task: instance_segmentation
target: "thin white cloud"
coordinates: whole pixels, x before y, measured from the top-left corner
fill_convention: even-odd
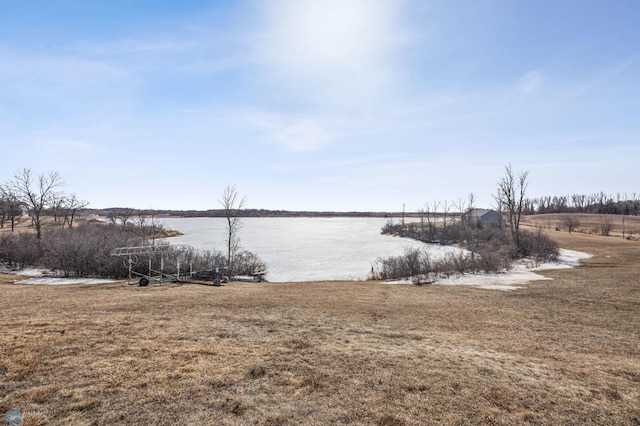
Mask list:
[[[519,79],[517,85],[517,90],[520,94],[527,95],[532,93],[540,89],[544,83],[542,72],[538,70],[535,70],[528,72]]]
[[[150,72],[181,72],[191,74],[218,73],[248,65],[252,60],[249,54],[248,43],[239,32],[221,31],[203,28],[183,28],[179,27],[157,34],[141,35],[136,38],[126,38],[110,40],[100,42],[92,41],[77,42],[71,49],[81,57],[94,58],[101,58],[124,68],[131,72],[143,73]]]
[[[249,128],[256,132],[259,138],[276,144],[290,151],[299,152],[307,152],[316,151],[326,147],[332,143],[334,136],[329,123],[325,120],[300,114],[284,114],[252,109],[250,110],[232,110],[222,114],[212,114],[218,118],[222,117],[224,122],[235,127]]]
[[[298,96],[311,100],[329,102],[333,104],[350,106],[375,98],[394,77],[395,67],[393,58],[396,51],[409,40],[401,18],[402,3],[385,0],[300,0],[294,1],[278,0],[270,3],[266,11],[264,27],[255,46],[257,59],[271,73],[271,77]]]
[[[84,58],[61,54],[55,55],[38,52],[16,51],[0,48],[0,78],[35,79],[48,81],[55,80],[70,82],[80,82],[84,81],[93,82],[100,80],[110,80],[121,77],[126,73],[121,69],[103,61]]]
[[[323,147],[329,143],[332,137],[330,133],[317,123],[309,119],[305,119],[300,121],[289,124],[277,129],[274,135],[274,139],[285,146],[294,151],[301,152],[314,151]]]
[[[83,140],[61,137],[48,137],[50,138],[40,139],[35,142],[37,147],[44,152],[58,154],[64,154],[72,156],[78,153],[87,153],[93,151],[93,147],[91,143]]]
[[[26,120],[36,119],[34,112],[50,111],[52,116],[71,109],[83,114],[96,106],[100,107],[106,103],[111,102],[115,95],[129,96],[132,80],[127,70],[100,59],[85,58],[63,53],[45,53],[34,51],[0,48],[0,107],[13,104],[18,108],[26,108],[31,112],[21,117]],[[50,116],[44,116],[37,120],[40,124]]]

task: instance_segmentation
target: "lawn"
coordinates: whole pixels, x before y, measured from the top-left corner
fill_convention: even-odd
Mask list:
[[[43,286],[11,284],[16,276],[0,275],[1,311],[0,416],[11,410],[20,410],[23,425],[200,424],[224,425],[365,424],[379,425],[546,424],[640,424],[640,242],[611,237],[550,231],[562,247],[594,254],[578,268],[543,272],[554,280],[533,282],[522,289],[509,292],[450,286],[385,285],[375,282],[231,283],[221,287],[169,284],[141,287],[119,284]]]

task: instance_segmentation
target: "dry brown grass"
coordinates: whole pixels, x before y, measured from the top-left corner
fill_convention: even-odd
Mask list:
[[[575,232],[591,234],[601,234],[601,220],[604,218],[611,220],[611,225],[610,236],[615,237],[622,237],[623,225],[621,215],[602,215],[598,214],[564,213],[552,213],[546,214],[527,216],[523,217],[522,223],[525,225],[542,227],[551,230],[559,229],[566,231],[565,218],[570,216],[578,220],[579,224]],[[640,216],[627,216],[624,216],[624,225],[625,237],[630,236],[635,240],[640,239]]]
[[[602,424],[631,425],[640,423],[640,242],[564,232],[553,234],[563,246],[595,254],[580,268],[545,272],[555,280],[534,282],[520,291],[504,292],[449,286],[393,286],[376,283],[333,282],[282,284],[230,284],[220,287],[173,284],[143,288],[124,284],[56,286],[14,285],[10,276],[0,277],[1,311],[0,416],[10,409],[22,410],[23,425],[66,424],[240,424],[289,425],[299,424],[446,425],[469,424]]]

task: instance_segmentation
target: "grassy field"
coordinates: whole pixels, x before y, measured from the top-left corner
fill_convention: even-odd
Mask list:
[[[551,231],[562,247],[594,254],[578,268],[545,272],[554,281],[537,281],[513,293],[463,287],[386,285],[373,282],[345,282],[230,284],[220,287],[167,284],[143,288],[122,283],[99,285],[39,286],[10,284],[17,277],[0,274],[0,325],[0,417],[10,410],[21,410],[24,425],[199,424],[231,425],[358,424],[384,425],[541,424],[640,424],[640,243],[619,238]]]
[[[553,213],[549,214],[544,214],[524,216],[522,222],[525,225],[541,227],[549,230],[558,228],[566,231],[567,227],[565,223],[565,217],[570,217],[577,221],[576,232],[591,234],[601,234],[602,226],[602,222],[605,218],[610,221],[610,236],[622,237],[624,231],[625,238],[636,240],[640,240],[640,216],[627,216],[615,215],[585,214],[573,213],[569,214],[563,213]]]

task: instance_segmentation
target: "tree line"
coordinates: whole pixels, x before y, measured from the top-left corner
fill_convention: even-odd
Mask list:
[[[53,222],[62,226],[73,227],[73,222],[78,211],[86,207],[89,203],[80,199],[74,194],[67,194],[60,189],[64,184],[58,172],[52,172],[35,176],[30,170],[26,168],[5,183],[0,184],[0,228],[4,228],[8,223],[13,231],[17,222],[26,211],[36,231],[37,239],[42,239],[42,226],[44,217],[49,216],[53,218]]]
[[[634,193],[618,193],[614,195],[601,192],[589,194],[575,194],[563,196],[547,196],[535,198],[527,198],[524,202],[523,209],[525,214],[566,213],[581,213],[602,214],[625,215],[640,215],[640,194]]]
[[[310,211],[274,210],[266,209],[244,208],[238,211],[238,217],[247,218],[277,218],[300,217],[352,217],[356,218],[365,217],[379,218],[396,217],[402,216],[403,212],[358,212]],[[147,209],[137,210],[129,208],[119,207],[114,207],[110,208],[98,209],[87,208],[82,211],[86,214],[94,214],[102,216],[119,216],[128,211],[135,211],[136,214],[148,216],[161,215],[166,215],[176,217],[206,217],[225,218],[227,213],[225,208],[204,210],[176,210],[166,209],[162,210],[152,209]],[[404,214],[408,217],[418,217],[418,214],[414,212],[408,212]]]
[[[26,215],[34,232],[4,232],[0,233],[0,261],[12,268],[19,269],[34,267],[54,271],[67,277],[121,277],[127,275],[129,265],[123,264],[122,259],[109,255],[117,247],[170,245],[165,239],[166,231],[156,216],[149,217],[134,209],[116,209],[107,217],[107,221],[91,221],[73,222],[79,212],[89,204],[73,194],[62,192],[63,182],[58,172],[36,175],[28,169],[24,169],[6,182],[0,184],[0,228],[10,227],[11,231],[15,231],[17,223]],[[187,256],[181,262],[190,264],[194,271],[227,268],[239,275],[251,275],[257,270],[263,271],[267,268],[258,256],[241,248],[239,239],[240,213],[246,202],[245,197],[240,197],[235,186],[227,186],[219,202],[225,211],[227,220],[226,255],[216,250],[190,250],[186,253],[169,251],[163,260],[166,264],[165,273],[173,275],[177,256]],[[152,253],[133,267],[133,272],[146,273],[149,263],[159,264],[160,260]]]
[[[379,276],[384,279],[414,277],[419,283],[421,279],[430,280],[438,276],[460,273],[496,272],[510,269],[514,261],[525,258],[530,258],[537,263],[554,260],[558,254],[558,244],[540,230],[533,232],[521,229],[521,220],[526,211],[529,171],[517,173],[507,164],[503,176],[499,179],[494,199],[502,219],[496,224],[486,224],[480,221],[472,220],[470,213],[474,210],[475,198],[471,193],[468,200],[455,203],[442,203],[426,204],[419,222],[395,224],[390,220],[383,228],[382,233],[389,232],[428,243],[445,244],[456,244],[465,250],[435,260],[427,251],[418,249],[407,250],[402,256],[377,259],[377,267]]]

